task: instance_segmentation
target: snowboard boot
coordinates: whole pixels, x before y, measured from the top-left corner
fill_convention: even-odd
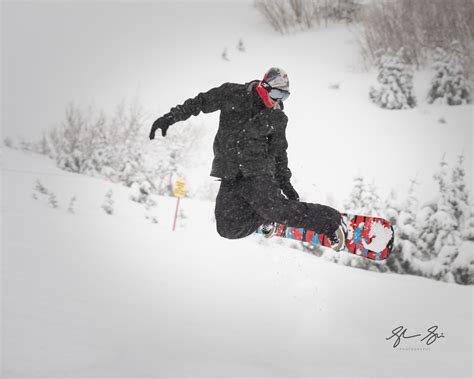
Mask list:
[[[344,221],[345,220],[341,220],[341,223],[337,229],[331,234],[326,237],[330,240],[331,248],[336,251],[340,251],[343,250],[346,244],[347,231],[347,227]]]
[[[264,237],[266,238],[270,238],[274,235],[276,231],[277,225],[276,223],[266,223],[261,226],[261,230]]]

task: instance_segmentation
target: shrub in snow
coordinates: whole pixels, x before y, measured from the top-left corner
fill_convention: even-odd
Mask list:
[[[56,195],[50,190],[45,187],[39,180],[37,180],[34,189],[32,196],[33,199],[37,200],[39,199],[38,195],[40,195],[44,197],[47,197],[47,204],[51,207],[55,209],[59,208],[58,207],[58,203]]]
[[[48,205],[55,209],[59,208],[58,207],[58,202],[55,194],[51,192],[50,191],[48,198]]]
[[[102,208],[107,214],[112,215],[114,211],[114,201],[112,197],[113,196],[113,192],[114,191],[110,190],[105,194],[104,203],[102,204]]]
[[[434,46],[448,47],[453,39],[459,40],[464,47],[472,46],[472,24],[473,4],[472,0],[377,0],[370,1],[360,0],[362,11],[358,13],[358,28],[354,31],[360,35],[358,39],[361,46],[361,52],[364,59],[367,63],[371,63],[376,51],[382,48],[390,47],[396,51],[403,45],[409,53],[410,63],[416,64],[418,68],[424,66],[427,61],[428,56]],[[471,60],[474,56],[471,49],[466,51]]]
[[[7,138],[4,138],[3,142],[6,147],[13,148],[13,142],[11,138],[9,137],[5,137]]]
[[[45,195],[49,195],[49,190],[38,180],[37,179],[34,190],[41,194]]]
[[[246,50],[242,39],[239,39],[239,41],[237,45],[237,50],[241,52],[245,52]]]
[[[146,204],[150,201],[152,201],[149,197],[151,190],[151,186],[149,182],[145,181],[139,184],[136,182],[133,183],[130,188],[130,200],[134,201],[139,203]]]
[[[404,109],[416,107],[416,100],[413,91],[413,75],[411,66],[405,63],[403,58],[404,50],[402,47],[395,55],[390,48],[385,52],[380,52],[377,64],[379,71],[377,80],[380,84],[380,88],[376,89],[372,87],[369,95],[373,102],[382,108],[389,109]]]
[[[74,206],[76,201],[76,197],[74,195],[70,200],[67,211],[72,214],[75,213],[74,210]]]
[[[228,53],[227,52],[227,48],[225,48],[222,53],[221,56],[222,59],[228,61],[229,61]]]
[[[183,208],[182,206],[181,206],[178,213],[178,222],[180,227],[182,228],[186,227],[187,223],[187,221],[188,217],[186,212]]]
[[[132,184],[131,189],[130,200],[137,202],[144,205],[145,209],[145,218],[149,220],[153,223],[158,223],[157,219],[153,214],[152,208],[156,206],[156,202],[150,197],[151,187],[149,182],[145,181],[140,184],[136,183],[136,182]]]
[[[186,178],[185,173],[201,162],[201,151],[195,148],[206,134],[205,128],[194,127],[188,123],[172,129],[165,140],[158,138],[152,143],[145,137],[148,133],[149,126],[145,121],[142,111],[137,106],[127,109],[121,104],[112,115],[106,117],[102,112],[97,112],[90,109],[83,110],[70,104],[66,110],[66,116],[61,126],[50,131],[38,143],[21,143],[21,148],[48,155],[54,159],[59,167],[65,170],[102,178],[130,187],[134,182],[141,183],[146,182],[150,184],[149,193],[172,195],[172,174]]]
[[[344,21],[349,22],[353,21],[360,5],[357,0],[321,1],[317,0],[255,0],[255,8],[260,12],[266,21],[272,26],[274,30],[282,34],[287,33],[293,29],[304,30],[319,26],[323,23],[327,26],[329,21]]]
[[[38,195],[48,195],[49,193],[49,192],[39,180],[37,180],[31,196],[33,199],[37,200],[39,199]]]
[[[447,52],[441,48],[436,49],[434,55],[435,62],[433,67],[436,72],[431,84],[428,94],[428,103],[438,103],[450,105],[455,105],[468,104],[472,102],[472,92],[468,82],[467,74],[464,68],[463,59],[464,54],[461,46],[459,42],[454,41]]]
[[[145,215],[145,219],[149,220],[150,222],[154,224],[158,224],[159,223],[157,217],[153,215],[152,215],[148,212],[146,212]]]

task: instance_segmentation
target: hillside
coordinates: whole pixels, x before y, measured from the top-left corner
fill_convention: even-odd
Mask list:
[[[377,71],[365,71],[360,58],[355,28],[350,25],[338,24],[308,32],[282,36],[274,32],[253,7],[253,0],[218,2],[148,2],[137,6],[132,3],[69,3],[66,7],[52,4],[5,5],[5,61],[4,105],[3,136],[36,138],[64,119],[64,107],[70,101],[85,107],[92,105],[109,113],[120,101],[136,102],[146,109],[149,123],[178,104],[224,82],[244,82],[261,78],[269,66],[283,67],[290,76],[291,95],[284,107],[289,119],[287,134],[289,162],[296,188],[306,201],[329,202],[340,208],[352,189],[354,176],[362,175],[377,186],[381,195],[385,197],[393,188],[403,199],[413,178],[420,182],[415,192],[422,202],[431,198],[438,192],[432,177],[444,153],[449,164],[455,163],[457,155],[464,152],[467,162],[472,162],[472,106],[449,107],[428,105],[426,98],[433,73],[429,69],[414,73],[414,87],[419,105],[412,110],[396,111],[382,110],[369,101],[369,87],[376,84]],[[212,139],[217,129],[217,113],[198,116],[186,122],[207,131],[207,140],[195,148],[200,165],[188,173],[190,187],[207,186],[212,156]],[[472,184],[472,168],[467,164],[466,181]],[[230,61],[221,60],[221,54],[226,47]],[[239,52],[236,47],[241,38],[246,52]],[[98,20],[85,29],[92,13]],[[25,104],[24,93],[29,93],[34,100]],[[32,74],[27,77],[23,73],[31,71],[31,61],[36,61]],[[179,123],[170,128],[170,135],[184,124]]]
[[[262,246],[258,237],[232,241],[219,238],[212,220],[212,204],[187,200],[182,205],[189,219],[175,232],[170,231],[175,199],[157,198],[156,225],[145,219],[142,205],[128,200],[130,189],[103,181],[60,171],[45,157],[4,148],[2,152],[3,196],[2,200],[3,356],[3,376],[82,377],[115,376],[399,376],[469,376],[471,368],[472,288],[412,277],[374,273],[335,265],[299,251],[280,246],[270,240]],[[403,325],[411,332],[424,332],[435,323],[445,336],[429,346],[420,341],[404,340],[397,349],[386,339],[396,326]],[[57,196],[58,209],[50,208],[47,197],[34,190],[37,181]],[[113,215],[106,214],[101,207],[105,194],[112,189],[115,202]],[[73,214],[67,212],[69,198],[77,196]]]

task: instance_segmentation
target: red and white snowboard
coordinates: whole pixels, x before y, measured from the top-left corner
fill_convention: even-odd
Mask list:
[[[343,219],[347,226],[348,231],[345,248],[341,252],[343,251],[376,261],[386,260],[392,250],[394,239],[394,231],[390,222],[382,218],[366,216],[353,215],[342,213]],[[318,245],[330,248],[330,243],[327,237],[322,234],[318,234],[311,230],[307,230],[303,228],[295,228],[278,223],[274,236],[307,242],[317,246]],[[261,227],[256,232],[262,234]]]

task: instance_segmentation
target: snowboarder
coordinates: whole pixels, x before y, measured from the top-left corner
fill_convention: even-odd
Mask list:
[[[288,119],[283,110],[283,103],[289,96],[289,80],[285,71],[279,68],[271,68],[265,74],[263,80],[256,80],[243,84],[226,83],[185,101],[182,105],[178,105],[153,123],[149,136],[150,140],[154,140],[156,131],[160,129],[164,138],[170,125],[185,120],[192,115],[196,116],[201,112],[206,113],[220,111],[219,127],[213,144],[214,156],[211,175],[221,180],[220,188],[216,199],[215,212],[218,233],[223,237],[231,239],[243,238],[253,233],[262,225],[267,236],[272,236],[277,222],[294,227],[308,229],[327,235],[333,249],[338,251],[344,248],[346,236],[340,213],[336,210],[328,206],[300,201],[298,194],[290,182],[291,172],[288,167],[286,129]]]

